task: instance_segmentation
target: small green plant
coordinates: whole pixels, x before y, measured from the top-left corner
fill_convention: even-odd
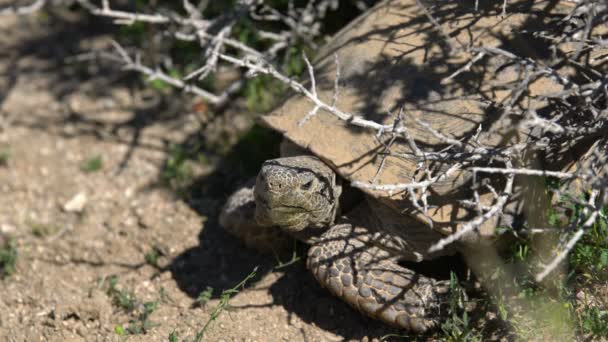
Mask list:
[[[279,255],[275,253],[275,257],[277,261],[278,264],[273,268],[276,270],[281,269],[287,267],[300,261],[301,259],[300,255],[298,253],[298,241],[294,239],[293,240],[293,247],[291,259],[286,262],[284,262],[280,259]]]
[[[86,160],[82,163],[80,168],[81,170],[82,171],[86,173],[90,173],[98,171],[102,169],[103,165],[103,161],[102,156],[98,155],[98,156],[93,157]]]
[[[243,289],[247,282],[254,277],[255,277],[258,267],[256,266],[251,273],[247,275],[244,279],[232,288],[227,290],[222,291],[218,305],[214,308],[210,315],[210,317],[203,327],[199,330],[195,337],[195,341],[198,342],[202,341],[203,336],[206,331],[212,322],[216,320],[220,315],[224,311],[230,309],[229,300],[242,289]]]
[[[383,342],[396,341],[400,341],[415,340],[412,338],[407,334],[403,335],[399,334],[388,334],[381,337],[380,338],[379,342]]]
[[[247,108],[251,111],[261,113],[267,112],[273,108],[278,102],[286,88],[283,84],[270,76],[262,75],[248,81],[245,89],[245,93]]]
[[[125,336],[125,331],[121,324],[120,326],[119,324],[114,327],[114,329],[115,333],[119,336]]]
[[[118,277],[113,276],[109,278],[109,286],[106,292],[107,294],[112,300],[113,305],[114,305],[126,312],[131,312],[135,309],[137,301],[133,292],[125,289],[118,289]]]
[[[138,309],[139,312],[136,319],[130,321],[129,326],[125,330],[128,334],[133,335],[143,334],[147,333],[150,329],[156,325],[155,323],[150,320],[150,316],[156,309],[158,305],[158,301],[152,301],[146,302]]]
[[[150,266],[158,267],[158,260],[160,256],[160,251],[156,248],[152,248],[152,249],[145,253],[144,258],[147,264],[152,265]]]
[[[3,149],[0,149],[0,166],[7,166],[11,156],[10,150],[7,148]]]
[[[16,270],[16,264],[18,255],[17,248],[15,243],[13,239],[9,239],[4,243],[0,243],[0,278],[5,278],[13,274]]]
[[[206,289],[199,294],[195,302],[196,306],[203,307],[211,300],[213,293],[213,289],[211,286],[207,286]]]
[[[570,282],[572,287],[580,289],[585,296],[596,297],[599,295],[593,293],[593,288],[603,288],[608,281],[608,219],[606,219],[608,212],[608,208],[604,208],[602,217],[586,231],[569,256],[569,264],[571,269]],[[577,305],[574,299],[570,310],[578,328],[579,333],[593,340],[602,340],[608,338],[608,303],[604,302],[590,308],[587,304]]]
[[[585,334],[589,334],[598,339],[603,338],[608,338],[608,309],[601,310],[597,307],[593,307],[591,308],[587,308],[578,314],[578,323],[582,333]]]
[[[528,244],[517,244],[514,256],[516,262],[525,262],[528,258],[530,254],[530,245]]]
[[[465,295],[463,290],[459,285],[458,279],[455,273],[451,272],[450,277],[450,285],[449,312],[450,316],[441,327],[446,341],[481,341],[481,337],[474,334],[474,331],[468,313],[462,308],[464,307]]]
[[[289,48],[286,52],[284,60],[283,68],[285,72],[288,76],[300,76],[306,69],[306,65],[302,54],[305,54],[309,60],[312,60],[314,55],[314,51],[308,47],[305,43],[301,42],[297,42]]]
[[[29,222],[28,225],[30,226],[32,234],[37,237],[40,238],[49,236],[55,234],[61,230],[62,229],[58,226],[54,224],[35,222]]]
[[[128,335],[145,334],[155,325],[150,319],[150,315],[155,311],[160,301],[159,300],[144,302],[143,303],[136,298],[133,292],[125,289],[119,289],[118,284],[118,279],[115,275],[109,278],[109,286],[106,294],[112,299],[112,304],[121,309],[125,312],[131,314],[136,312],[137,314],[134,319],[131,319],[128,326],[124,327],[121,325],[115,325],[115,332],[120,336]]]
[[[162,174],[162,178],[166,185],[173,189],[178,189],[187,184],[193,178],[193,171],[188,163],[189,155],[183,147],[179,146],[174,146],[171,150],[170,154],[165,164]]]
[[[570,256],[570,265],[577,274],[589,282],[595,282],[608,281],[608,220],[601,218],[583,235],[583,237],[576,246]],[[608,214],[608,210],[604,210],[604,214]]]
[[[168,337],[168,341],[171,342],[178,342],[178,340],[179,336],[177,331],[173,330],[169,335]]]

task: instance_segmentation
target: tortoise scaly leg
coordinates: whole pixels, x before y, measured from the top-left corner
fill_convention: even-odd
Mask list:
[[[364,314],[394,326],[416,332],[423,332],[436,325],[441,319],[439,309],[448,303],[449,289],[449,281],[438,281],[424,276],[397,264],[390,254],[370,244],[372,237],[366,229],[348,224],[338,224],[329,229],[309,250],[307,265],[319,283],[331,292]]]

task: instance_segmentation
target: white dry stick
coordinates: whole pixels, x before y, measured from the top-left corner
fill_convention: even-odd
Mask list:
[[[190,16],[191,17],[198,19],[202,19],[202,15],[201,14],[202,10],[200,10],[195,6],[187,0],[182,0],[182,5],[186,11]]]
[[[12,6],[0,10],[0,16],[13,15],[26,15],[30,14],[39,10],[46,4],[47,0],[37,0],[30,5],[22,6]]]
[[[91,12],[95,15],[104,16],[115,18],[115,23],[118,24],[128,25],[132,24],[137,21],[143,21],[151,23],[166,23],[170,22],[170,18],[159,14],[154,14],[150,15],[148,14],[134,13],[114,10],[110,8],[109,1],[107,0],[102,0],[102,7],[94,10]]]
[[[531,109],[527,111],[527,118],[519,124],[522,129],[528,129],[536,127],[540,128],[546,132],[550,132],[556,134],[562,134],[567,130],[563,127],[555,122],[559,119],[559,117],[552,120],[547,120],[538,116],[535,110]]]
[[[410,148],[414,153],[415,156],[419,158],[424,157],[424,159],[428,159],[426,157],[425,151],[424,153],[417,145],[415,141],[411,136],[409,132],[405,126],[402,122],[404,118],[404,109],[405,108],[401,107],[399,113],[398,113],[396,122],[398,122],[402,128],[402,132],[401,133],[407,142]]]
[[[338,100],[339,94],[340,79],[341,73],[339,59],[337,54],[338,53],[334,54],[334,60],[336,67],[336,73],[334,83],[334,90],[333,94],[331,107],[335,109]]]
[[[305,53],[302,53],[302,58],[304,58],[304,61],[308,70],[308,75],[310,79],[310,92],[314,98],[318,98],[317,91],[317,85],[315,79],[315,71],[313,67]],[[304,124],[314,116],[315,116],[321,107],[318,105],[316,105],[298,122],[298,126],[302,126]],[[332,108],[336,108],[335,101],[332,105]],[[337,80],[339,74],[335,76]]]
[[[258,51],[242,43],[237,40],[227,37],[222,37],[222,43],[226,45],[234,48],[244,53],[244,54],[253,56],[262,59],[264,55]],[[194,41],[198,39],[199,41],[208,40],[212,40],[217,37],[207,32],[202,29],[197,29],[196,34],[186,34],[181,32],[177,32],[174,34],[175,38],[185,41]],[[283,43],[283,41],[279,41],[279,43]]]
[[[489,149],[480,145],[475,147],[463,143],[459,140],[454,139],[447,136],[441,132],[435,129],[428,123],[416,117],[412,117],[413,120],[442,142],[451,145],[448,149],[452,146],[463,148],[466,152],[474,154],[487,154],[489,151]]]
[[[522,168],[514,169],[505,168],[483,167],[474,167],[470,169],[474,172],[496,173],[505,174],[515,174],[535,176],[548,176],[563,179],[568,179],[578,177],[572,173],[555,171],[539,170]]]
[[[428,207],[425,199],[423,199],[423,207],[419,204],[414,191],[408,191],[409,199],[412,204],[419,212],[423,214],[423,215],[426,220],[427,225],[429,225],[432,229],[433,227],[433,222],[432,218],[428,215]],[[421,189],[425,192],[422,193],[426,193],[426,189]]]
[[[466,71],[470,71],[473,64],[480,60],[481,59],[485,56],[485,51],[481,51],[476,54],[474,58],[471,59],[468,63],[446,78],[444,78],[440,83],[444,84],[451,80],[460,74]]]
[[[261,8],[260,13],[252,12],[250,14],[253,19],[263,21],[276,21],[281,22],[291,29],[292,34],[303,40],[308,44],[314,48],[318,47],[313,39],[321,34],[320,29],[319,21],[323,19],[327,11],[323,10],[313,15],[313,8],[314,1],[309,1],[307,6],[303,9],[296,10],[293,1],[289,1],[287,14],[284,14],[273,8],[265,4]]]
[[[558,266],[565,258],[580,239],[583,235],[585,231],[595,220],[599,211],[594,211],[586,222],[584,226],[579,229],[568,242],[563,250],[552,260],[550,264],[545,267],[543,271],[538,274],[535,278],[536,282],[540,282]]]
[[[386,192],[390,195],[394,193],[399,191],[416,189],[423,188],[427,188],[432,185],[445,179],[453,173],[458,170],[462,168],[463,164],[459,163],[456,163],[443,173],[421,182],[400,183],[396,184],[374,184],[366,183],[359,181],[355,181],[350,184],[353,186],[362,189],[370,189],[370,190]]]
[[[201,97],[213,104],[217,105],[225,102],[227,100],[222,96],[218,96],[194,85],[188,84],[179,79],[174,78],[158,69],[153,69],[141,64],[138,57],[134,60],[131,58],[123,47],[115,41],[112,41],[112,44],[122,58],[124,62],[123,68],[127,70],[135,70],[147,76],[151,80],[159,79],[171,85],[184,91]]]
[[[209,74],[217,69],[218,54],[224,44],[224,40],[229,33],[231,32],[232,26],[226,26],[213,38],[212,43],[212,51],[205,54],[208,58],[203,66],[204,67],[199,68],[186,76],[182,80],[186,81],[196,77],[200,80],[206,78]]]
[[[310,88],[310,92],[313,97],[318,98],[316,86],[316,82],[314,73],[314,69],[312,65],[307,57],[305,53],[302,53],[303,58],[307,66],[308,71],[311,84]],[[316,115],[320,108],[320,105],[315,105],[311,111],[303,118],[298,122],[298,125],[301,126],[309,120]],[[332,105],[332,107],[336,107]]]
[[[576,244],[582,237],[585,231],[595,222],[597,218],[600,214],[600,210],[596,208],[590,215],[584,223],[566,244],[564,249],[560,252],[557,255],[540,273],[536,275],[535,280],[539,283],[556,268],[566,257]],[[593,190],[590,197],[588,204],[592,207],[599,192],[597,190]],[[583,215],[587,214],[589,210],[586,207],[583,211]]]
[[[482,212],[490,210],[490,207],[482,204],[477,201],[465,200],[458,200],[459,204],[466,208],[471,209],[478,211],[481,209],[481,213]]]
[[[262,65],[255,63],[248,59],[241,59],[221,53],[219,57],[223,60],[237,66],[244,67],[250,70],[254,74],[266,74],[271,76],[290,87],[294,91],[305,96],[316,106],[335,116],[339,119],[347,122],[351,125],[389,133],[393,132],[400,133],[399,129],[393,130],[393,124],[381,124],[374,121],[364,119],[361,115],[349,113],[333,107],[312,94],[308,89],[300,83],[284,75],[278,71],[271,65]]]
[[[438,139],[445,143],[459,147],[463,147],[463,143],[460,141],[449,137],[440,132],[433,128],[430,124],[415,117],[411,118],[417,123],[422,126],[429,132]]]

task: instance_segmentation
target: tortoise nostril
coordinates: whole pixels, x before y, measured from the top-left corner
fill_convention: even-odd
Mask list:
[[[270,181],[266,183],[268,189],[280,189],[282,188],[282,184],[279,182],[274,182]]]

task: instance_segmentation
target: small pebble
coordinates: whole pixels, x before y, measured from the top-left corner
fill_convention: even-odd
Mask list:
[[[79,213],[83,211],[85,206],[86,206],[88,200],[86,194],[83,192],[81,192],[77,194],[67,202],[63,205],[63,210],[67,212],[75,212]]]

